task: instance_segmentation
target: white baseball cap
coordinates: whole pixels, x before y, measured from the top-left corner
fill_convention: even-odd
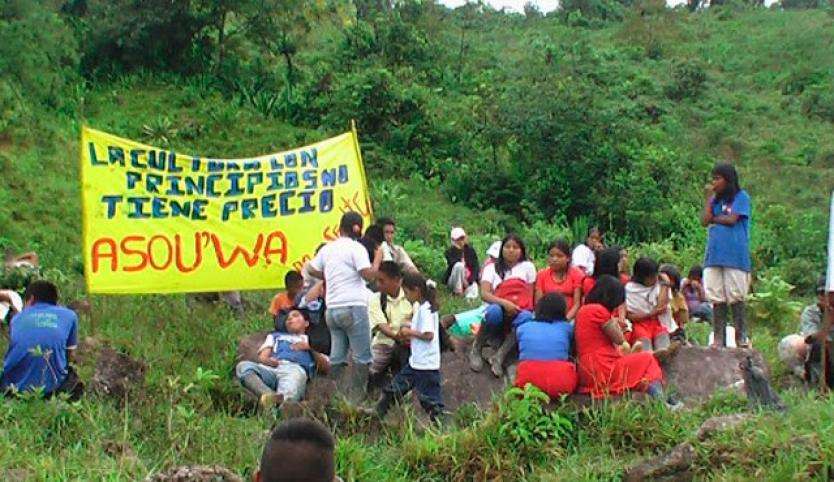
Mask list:
[[[466,234],[463,228],[459,227],[456,227],[452,228],[450,236],[451,236],[451,240],[454,241],[466,236]]]
[[[487,251],[487,255],[493,258],[499,258],[500,254],[501,245],[501,241],[495,241],[495,242],[491,244]]]

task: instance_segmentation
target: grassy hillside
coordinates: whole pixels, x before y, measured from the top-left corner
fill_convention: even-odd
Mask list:
[[[834,182],[834,43],[831,16],[825,12],[748,11],[735,6],[695,15],[658,11],[629,12],[621,23],[503,16],[490,12],[462,20],[461,15],[432,11],[402,16],[408,35],[381,21],[372,24],[377,36],[428,39],[427,53],[369,52],[364,58],[352,50],[362,38],[362,21],[347,33],[322,20],[322,30],[297,55],[307,115],[272,112],[209,72],[192,75],[142,69],[117,75],[81,73],[46,87],[60,93],[61,103],[29,85],[31,80],[14,70],[0,70],[0,248],[35,251],[68,300],[82,297],[77,151],[79,127],[83,123],[130,138],[226,157],[262,153],[304,144],[344,130],[348,117],[358,117],[377,214],[398,218],[402,238],[422,269],[438,277],[442,268],[440,256],[452,224],[464,224],[481,253],[491,240],[510,229],[520,231],[541,262],[543,245],[556,236],[573,236],[590,219],[613,228],[612,239],[684,267],[700,260],[704,231],[696,224],[700,188],[714,158],[735,160],[753,197],[755,251],[760,290],[777,289],[776,307],[753,322],[755,342],[771,363],[789,411],[786,414],[758,413],[742,428],[696,443],[693,432],[708,416],[745,409],[745,402],[731,394],[718,394],[709,404],[670,414],[661,406],[628,402],[587,411],[564,407],[559,415],[570,427],[556,428],[535,414],[535,400],[497,401],[493,411],[478,413],[467,408],[443,431],[426,430],[411,416],[379,429],[349,410],[331,422],[339,438],[338,471],[347,480],[617,480],[627,464],[681,442],[692,440],[697,451],[695,474],[699,479],[765,480],[824,478],[826,462],[834,460],[834,403],[790,388],[774,347],[779,331],[794,325],[796,313],[783,305],[790,293],[773,280],[776,275],[807,289],[823,266],[827,194]],[[148,362],[147,387],[123,404],[91,396],[75,404],[42,401],[0,403],[0,480],[21,474],[26,480],[134,480],[176,464],[217,463],[247,475],[255,465],[274,416],[253,415],[230,376],[237,337],[272,325],[264,314],[269,293],[245,293],[252,307],[238,322],[223,307],[190,303],[184,296],[92,297],[94,318],[84,317],[79,337],[107,344]],[[611,181],[589,190],[606,208],[561,202],[558,194],[596,173],[598,158]],[[244,39],[229,44],[229,55],[241,59],[241,78],[254,67],[256,48]],[[278,73],[280,58],[264,68],[275,78],[264,96],[286,88]],[[459,70],[457,46],[464,21],[471,21]],[[535,426],[544,427],[544,436],[523,440],[513,435]],[[311,94],[326,74],[332,76],[328,94]],[[81,359],[81,377],[89,379],[94,368],[91,358]],[[0,16],[0,40],[15,23]],[[463,307],[458,301],[444,304],[443,314]],[[0,67],[11,58],[0,41]],[[753,305],[757,315],[771,305]]]

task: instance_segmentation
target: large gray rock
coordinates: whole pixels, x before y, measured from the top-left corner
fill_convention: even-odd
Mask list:
[[[681,348],[662,365],[665,380],[668,385],[676,390],[680,398],[686,401],[703,401],[709,399],[717,390],[736,390],[745,394],[744,373],[739,365],[749,357],[761,369],[766,377],[769,372],[768,367],[760,353],[752,349],[744,349],[732,348],[718,349],[707,347],[687,346]]]
[[[684,402],[698,402],[707,400],[719,389],[738,390],[741,394],[745,393],[744,373],[740,367],[741,362],[749,357],[765,376],[770,372],[760,353],[754,350],[729,348],[721,350],[703,347],[689,346],[681,348],[662,365],[667,385],[675,390]],[[448,410],[454,410],[467,403],[473,403],[482,408],[488,407],[494,395],[503,393],[510,381],[509,377],[497,378],[492,375],[487,363],[481,372],[475,373],[470,370],[468,360],[469,341],[452,337],[454,351],[442,352],[441,365],[443,396]],[[241,339],[238,345],[238,360],[255,360],[259,348],[268,332],[258,332]],[[325,403],[324,397],[332,395],[332,385],[311,383],[306,396],[316,398],[318,404]],[[582,406],[591,403],[587,396],[573,395],[569,399]],[[514,373],[515,360],[509,362],[507,373]],[[325,388],[327,393],[319,394],[318,386]],[[489,346],[484,352],[486,357],[492,352]],[[643,394],[635,394],[638,398]]]

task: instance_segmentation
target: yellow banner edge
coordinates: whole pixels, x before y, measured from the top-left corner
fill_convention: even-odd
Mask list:
[[[88,207],[86,202],[85,189],[87,178],[87,170],[85,169],[84,154],[84,144],[85,134],[88,128],[86,125],[82,124],[80,129],[79,146],[79,165],[81,182],[79,184],[79,194],[81,198],[82,222],[82,237],[81,244],[84,251],[82,259],[84,266],[84,278],[85,288],[88,295],[93,293],[92,288],[92,280],[89,272],[89,268],[91,261],[89,258],[89,250],[87,245],[88,229],[89,231]]]
[[[367,175],[365,169],[364,161],[361,152],[358,139],[358,134],[355,120],[351,118],[351,131],[353,138],[353,142],[354,148],[359,164],[363,185],[367,198],[369,210],[369,223],[374,221],[374,217],[373,206],[371,194],[367,180]]]

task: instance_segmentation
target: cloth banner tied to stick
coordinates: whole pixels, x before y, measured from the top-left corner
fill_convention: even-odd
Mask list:
[[[284,275],[291,269],[300,269],[320,244],[338,236],[338,222],[344,211],[358,211],[368,223],[373,215],[356,130],[314,144],[278,153],[233,160],[183,154],[143,144],[84,127],[81,134],[80,157],[82,193],[85,278],[89,293],[163,293],[282,288]]]

